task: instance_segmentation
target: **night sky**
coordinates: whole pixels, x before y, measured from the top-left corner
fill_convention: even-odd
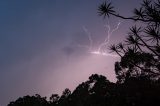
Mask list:
[[[111,28],[115,28],[118,22],[123,21],[120,25],[118,30],[114,32],[110,38],[110,41],[108,45],[116,43],[123,41],[130,26],[134,24],[134,23],[117,19],[113,17],[109,19],[98,16],[97,10],[98,6],[105,0],[0,0],[0,69],[0,106],[6,105],[11,101],[16,100],[19,96],[32,95],[37,93],[43,96],[49,96],[54,93],[60,93],[66,88],[73,90],[77,85],[86,80],[92,74],[96,73],[104,75],[111,81],[115,82],[116,80],[114,72],[114,62],[119,60],[119,57],[105,56],[97,55],[89,53],[87,48],[78,46],[81,45],[89,45],[89,41],[86,33],[84,30],[84,26],[92,36],[93,44],[93,49],[96,49],[101,42],[103,41],[107,34],[107,30],[104,26],[109,22]],[[116,7],[115,10],[122,14],[126,16],[130,16],[132,11],[134,7],[138,7],[141,0],[111,0],[114,6]]]

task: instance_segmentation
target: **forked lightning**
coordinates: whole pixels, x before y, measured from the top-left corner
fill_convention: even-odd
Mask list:
[[[99,55],[108,56],[115,57],[119,57],[116,55],[112,55],[114,54],[109,53],[106,51],[106,47],[110,41],[110,38],[112,35],[114,31],[115,33],[116,29],[117,31],[121,23],[120,21],[119,21],[115,28],[111,30],[111,29],[110,25],[105,25],[105,26],[108,30],[107,31],[107,35],[103,42],[99,44],[98,49],[96,50],[92,50],[93,46],[92,48],[93,44],[93,42],[91,34],[85,26],[83,26],[83,29],[86,34],[88,38],[89,42],[90,45],[86,46],[82,45],[78,45],[79,47],[83,47],[88,48],[89,53]]]

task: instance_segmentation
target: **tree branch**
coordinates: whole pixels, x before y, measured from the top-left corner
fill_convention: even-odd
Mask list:
[[[137,19],[132,17],[124,17],[118,14],[110,13],[112,15],[116,17],[118,17],[122,19],[132,20],[136,21],[149,22],[154,21],[152,20],[146,20],[138,18]]]

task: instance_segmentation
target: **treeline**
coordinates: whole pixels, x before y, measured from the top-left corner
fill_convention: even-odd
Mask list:
[[[123,83],[113,83],[108,80],[104,76],[95,74],[91,76],[90,76],[88,80],[87,81],[82,83],[72,92],[68,89],[64,90],[61,96],[57,94],[52,94],[48,101],[47,102],[46,97],[41,97],[41,96],[37,94],[33,96],[26,96],[19,98],[15,101],[8,104],[8,106],[153,106],[159,106],[160,104],[160,80],[155,81],[151,81],[148,77],[143,76],[138,78],[134,77],[128,79]]]

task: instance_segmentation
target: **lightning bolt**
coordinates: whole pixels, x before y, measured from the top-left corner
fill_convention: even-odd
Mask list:
[[[120,57],[118,55],[110,54],[112,53],[102,52],[97,51],[93,51],[89,53],[99,55],[105,56],[116,57]]]
[[[115,27],[112,31],[110,25],[106,25],[104,26],[108,29],[106,38],[105,38],[104,42],[102,42],[99,46],[98,51],[101,52],[102,47],[106,46],[110,41],[110,38],[114,31],[115,32],[117,29],[118,31],[119,25],[120,27],[121,22],[119,21],[116,27],[116,28]]]
[[[91,35],[91,34],[85,26],[83,26],[83,30],[85,31],[90,43],[89,50],[92,50],[93,41]]]
[[[85,32],[89,42],[89,45],[84,45],[78,44],[77,46],[79,47],[88,49],[88,51],[92,51],[92,48],[93,42],[91,34],[85,26],[82,27],[82,28],[84,32]]]
[[[118,30],[121,23],[120,21],[119,21],[115,28],[111,30],[110,24],[109,26],[108,24],[104,26],[108,29],[107,31],[107,35],[105,39],[102,43],[100,43],[97,50],[93,51],[92,48],[93,48],[92,45],[93,47],[93,42],[91,34],[85,26],[82,27],[87,36],[87,37],[89,41],[89,45],[77,45],[80,47],[88,48],[89,53],[99,55],[105,56],[118,57],[118,55],[114,55],[105,51],[104,49],[105,45],[106,47],[110,41],[110,38],[114,32]]]

